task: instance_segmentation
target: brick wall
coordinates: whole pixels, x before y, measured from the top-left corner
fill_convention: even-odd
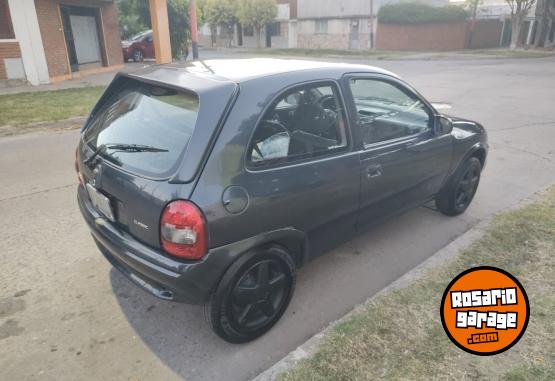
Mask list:
[[[477,49],[482,48],[488,48],[495,47],[499,46],[503,25],[503,23],[498,19],[491,19],[489,20],[477,20],[476,22],[472,40],[471,48]]]
[[[441,23],[435,23],[415,25],[404,25],[384,23],[378,23],[376,39],[376,48],[386,50],[433,50],[437,51],[460,50],[465,49],[467,24],[464,20],[463,22]]]
[[[123,57],[121,45],[121,38],[119,32],[117,8],[114,3],[104,5],[101,10],[102,18],[102,24],[103,24],[106,54],[109,66],[119,65],[123,64]]]
[[[71,73],[68,63],[66,48],[58,7],[58,1],[50,0],[35,0],[35,6],[43,43],[50,78]]]
[[[103,50],[104,64],[110,66],[121,65],[123,61],[118,24],[117,10],[114,2],[97,1],[65,0],[61,1],[55,0],[35,0],[35,5],[41,33],[50,77],[56,77],[72,73],[68,64],[66,46],[59,11],[59,4],[79,6],[85,6],[100,8],[102,23],[104,30],[99,30],[99,41]]]
[[[0,80],[5,80],[7,78],[4,61],[5,58],[20,58],[21,56],[19,45],[17,42],[0,42]]]
[[[406,25],[378,23],[376,42],[377,49],[392,50],[434,50],[438,51],[457,50],[462,50],[467,48],[469,22],[465,21],[460,22],[440,23],[434,23],[415,25]],[[475,26],[471,48],[489,48],[499,46],[503,23],[496,19],[494,20],[477,20]]]

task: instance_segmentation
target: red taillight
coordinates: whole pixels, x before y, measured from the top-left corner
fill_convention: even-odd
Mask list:
[[[160,232],[162,248],[170,255],[184,259],[200,259],[205,255],[207,248],[207,235],[204,217],[201,212],[195,205],[187,201],[180,200],[169,203],[165,208],[162,214],[160,226]]]

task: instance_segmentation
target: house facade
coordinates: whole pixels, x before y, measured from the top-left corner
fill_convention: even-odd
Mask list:
[[[478,19],[499,20],[502,24],[502,31],[499,46],[508,47],[510,43],[511,35],[511,9],[505,0],[483,0],[477,9],[477,15]],[[530,45],[534,42],[534,38],[537,31],[538,23],[536,19],[536,7],[538,3],[534,3],[526,17],[522,28],[520,32],[519,45]],[[546,47],[555,45],[555,23],[551,22],[547,25],[547,33],[545,43]]]
[[[278,13],[275,20],[261,31],[260,42],[261,47],[284,48],[297,48],[297,0],[276,0]],[[254,48],[258,46],[256,31],[251,27],[245,27],[240,25],[236,25],[231,36],[225,28],[218,26],[212,30],[209,24],[204,24],[199,29],[199,43],[204,46],[212,46],[225,47],[229,46]],[[211,34],[215,30],[215,37]]]
[[[50,83],[73,78],[86,74],[116,69],[122,67],[123,61],[118,25],[117,10],[113,0],[0,0],[0,81],[18,80],[27,81],[34,85]]]
[[[456,50],[468,48],[487,48],[499,46],[508,46],[511,34],[510,9],[505,0],[483,0],[479,6],[473,34],[475,38],[468,38],[470,22],[462,22],[420,26],[404,25],[378,25],[377,15],[381,6],[398,3],[402,0],[276,0],[278,11],[275,21],[262,31],[261,40],[261,47],[285,48],[328,49],[368,49],[377,48],[389,50]],[[204,25],[199,30],[200,43],[205,46],[233,46],[253,48],[257,46],[257,37],[253,28],[236,25],[231,36],[224,28],[217,27],[213,37],[210,25]],[[521,42],[530,43],[533,39],[536,23],[534,19],[534,10],[532,8],[521,32]],[[458,3],[452,0],[420,0],[428,5],[440,7]],[[554,35],[552,30],[548,37]],[[460,5],[465,0],[459,0]]]
[[[373,47],[372,37],[375,32],[375,15],[377,11],[372,9],[373,5],[371,1],[343,0],[300,0],[298,7],[298,48],[328,49],[368,49]]]

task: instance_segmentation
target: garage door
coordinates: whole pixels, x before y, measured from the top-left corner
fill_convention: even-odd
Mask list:
[[[101,54],[98,36],[97,26],[95,17],[78,15],[70,15],[70,22],[75,46],[75,50],[78,64],[84,64],[97,62],[101,62]]]

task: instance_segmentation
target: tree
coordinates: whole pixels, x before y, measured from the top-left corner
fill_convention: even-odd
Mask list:
[[[510,49],[513,50],[517,47],[519,40],[521,29],[527,15],[532,6],[535,4],[535,0],[505,0],[508,4],[511,10],[511,36]]]
[[[236,14],[237,14],[237,2],[234,0],[205,0],[203,6],[203,12],[205,20],[210,26],[212,37],[212,43],[215,43],[215,35],[217,31],[217,26],[223,27],[229,39],[228,46],[231,47],[234,34],[234,28],[238,21]]]
[[[168,8],[168,16],[172,54],[173,58],[178,58],[185,54],[188,49],[188,42],[190,38],[189,6],[189,0],[167,0]]]
[[[473,40],[473,34],[474,34],[477,15],[478,7],[483,1],[484,0],[466,0],[465,2],[465,6],[470,9],[471,15],[471,21],[470,26],[468,31],[467,48],[472,48]]]
[[[254,27],[257,37],[257,48],[261,47],[261,29],[274,20],[277,15],[277,5],[275,0],[239,0],[237,11],[237,16],[242,25]]]
[[[118,19],[120,35],[122,39],[128,39],[133,36],[139,33],[148,29],[148,24],[144,23],[141,16],[137,10],[137,6],[135,0],[118,0],[116,4],[118,9]]]
[[[548,26],[551,19],[551,23],[555,23],[555,0],[538,0],[537,3],[535,13],[537,22],[538,22],[537,26],[534,40],[533,45],[535,49],[540,46],[544,46],[548,31]]]

